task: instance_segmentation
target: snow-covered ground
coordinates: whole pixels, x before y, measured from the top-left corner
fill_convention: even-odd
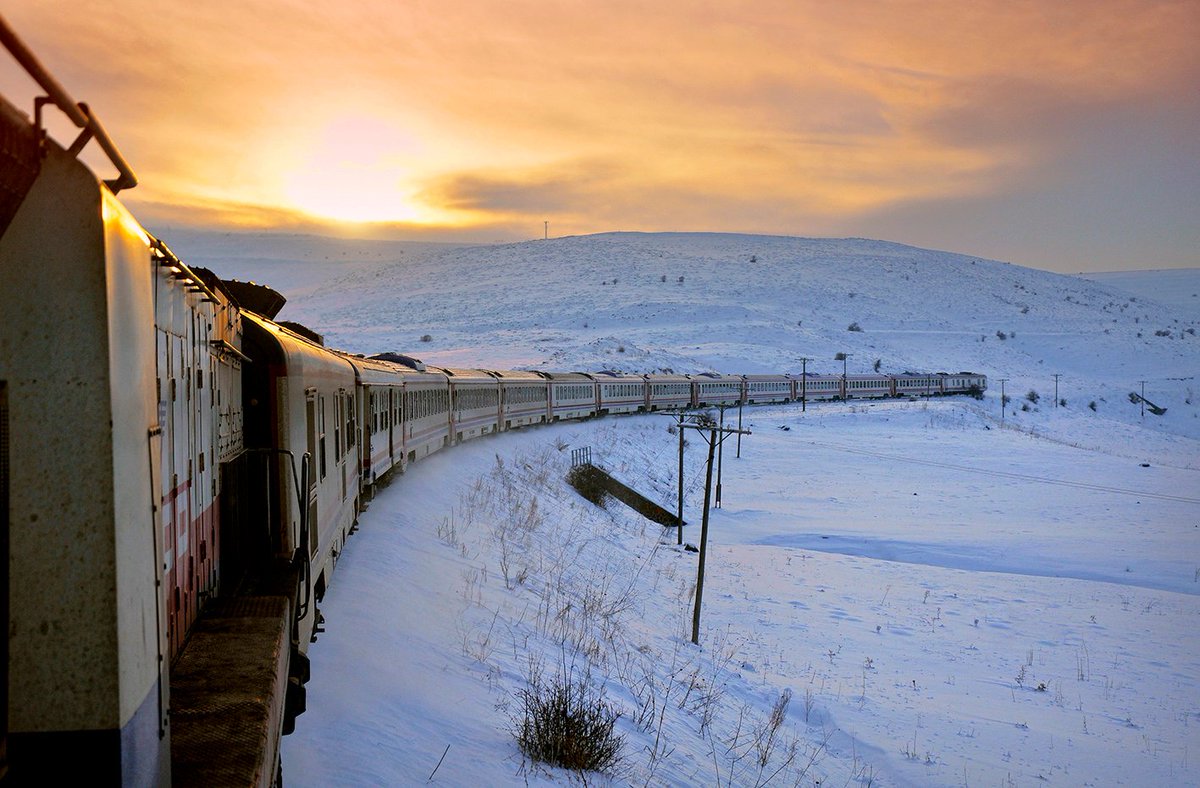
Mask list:
[[[473,247],[200,234],[168,241],[184,259],[226,276],[262,280],[294,298],[282,315],[324,332],[330,344],[357,351],[401,350],[454,366],[749,372],[782,370],[841,371],[835,352],[850,352],[849,370],[980,370],[992,380],[986,399],[748,408],[740,460],[728,443],[723,456],[723,506],[711,515],[700,648],[689,643],[697,555],[677,548],[674,535],[616,505],[594,508],[563,484],[571,448],[588,446],[615,475],[674,509],[676,440],[665,417],[627,417],[519,431],[466,444],[419,463],[378,493],[348,544],[322,608],[329,629],[313,647],[309,708],[284,746],[285,780],[294,785],[489,784],[568,782],[569,775],[525,768],[508,728],[532,672],[585,674],[619,710],[625,757],[613,783],[868,785],[1194,785],[1200,738],[1200,424],[1195,398],[1200,312],[1188,299],[1151,295],[1200,291],[1200,272],[1179,273],[1166,290],[1148,273],[1099,282],[881,242],[721,235],[619,234]],[[703,439],[688,434],[685,540],[698,543],[703,477]],[[766,718],[782,696],[790,697],[783,729],[766,747]],[[1127,398],[1142,382],[1165,416],[1145,415]],[[1013,398],[1000,421],[999,377]],[[1065,407],[1053,407],[1055,372]]]

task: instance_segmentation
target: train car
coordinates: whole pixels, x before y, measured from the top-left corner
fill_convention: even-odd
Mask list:
[[[796,398],[807,401],[824,401],[841,399],[843,396],[842,377],[838,375],[806,375],[797,376],[796,385]]]
[[[404,378],[404,402],[400,416],[402,431],[403,449],[401,469],[451,444],[451,415],[452,405],[448,376],[436,368],[428,368],[424,371],[400,370]]]
[[[696,407],[703,407],[721,405],[736,405],[742,400],[744,380],[739,376],[733,375],[723,375],[715,373],[702,373],[691,377],[693,381],[693,399]]]
[[[691,379],[684,375],[646,375],[649,411],[686,409],[693,406],[693,388]]]
[[[987,380],[985,375],[969,372],[960,372],[958,373],[938,373],[942,380],[942,392],[946,394],[972,394],[980,397],[987,388]]]
[[[489,371],[499,383],[501,408],[501,425],[503,430],[513,429],[528,425],[544,423],[549,419],[549,384],[543,376],[535,372],[517,371]]]
[[[449,431],[454,444],[499,431],[500,427],[500,392],[498,380],[491,374],[482,370],[454,368],[437,368],[436,371],[446,376],[451,396],[451,409]]]
[[[396,364],[376,356],[369,357],[345,355],[355,372],[356,388],[352,422],[348,427],[349,440],[358,445],[358,460],[362,486],[370,487],[400,464],[403,453],[401,414],[404,398],[404,378]]]
[[[252,463],[250,486],[259,477],[270,492],[264,511],[251,513],[253,523],[265,523],[270,547],[279,564],[303,562],[304,570],[297,589],[301,600],[322,596],[332,574],[333,564],[359,511],[361,461],[353,437],[355,416],[356,372],[349,360],[297,333],[256,314],[244,312],[244,350],[254,363],[248,365],[243,379],[246,401],[245,439],[248,451],[256,453],[263,462]],[[319,623],[316,607],[299,602],[296,626],[297,649],[302,655]]]
[[[905,372],[901,374],[891,376],[893,384],[893,392],[895,396],[930,396],[942,393],[942,380],[939,376],[934,374]]]
[[[549,411],[551,422],[567,419],[587,418],[595,415],[598,407],[597,384],[591,376],[583,373],[564,373],[542,372],[540,374],[548,381],[550,401]]]
[[[872,375],[849,375],[844,377],[843,388],[843,398],[848,399],[871,398],[880,398],[893,396],[892,380],[890,376],[882,374],[874,374]]]
[[[594,374],[599,393],[598,414],[606,414],[627,413],[644,411],[647,407],[647,380],[640,376],[607,371]]]
[[[785,403],[793,399],[793,381],[789,376],[780,374],[774,375],[747,375],[743,376],[745,384],[745,404]]]

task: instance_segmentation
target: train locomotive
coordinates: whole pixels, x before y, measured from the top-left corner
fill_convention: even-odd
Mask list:
[[[0,98],[0,550],[8,573],[0,601],[3,637],[0,778],[5,786],[57,780],[119,785],[274,784],[280,779],[279,740],[303,710],[308,646],[323,629],[319,605],[339,555],[376,483],[436,451],[498,432],[567,419],[725,405],[982,392],[987,378],[974,373],[883,375],[649,375],[438,368],[397,353],[361,356],[330,349],[312,330],[275,321],[284,299],[266,287],[224,281],[212,272],[188,266],[138,222],[117,196],[137,181],[91,110],[73,101],[0,19],[4,44],[46,93],[31,118]],[[65,148],[44,133],[41,115],[52,104],[80,127],[80,137]],[[120,173],[101,182],[77,155],[94,138]]]

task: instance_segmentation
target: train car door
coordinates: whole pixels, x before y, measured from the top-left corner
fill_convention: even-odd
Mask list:
[[[396,435],[396,431],[398,427],[398,420],[394,418],[399,406],[399,397],[393,388],[389,388],[385,389],[387,399],[386,404],[388,415],[388,434],[389,468],[395,465]]]
[[[306,389],[306,415],[307,449],[310,459],[310,470],[308,482],[308,489],[299,493],[299,498],[308,508],[307,524],[309,543],[303,546],[310,556],[314,552],[316,536],[318,532],[318,502],[317,490],[318,468],[323,468],[323,458],[319,457],[318,438],[319,423],[318,396],[315,388]],[[298,533],[295,546],[300,547],[300,540],[305,535]]]

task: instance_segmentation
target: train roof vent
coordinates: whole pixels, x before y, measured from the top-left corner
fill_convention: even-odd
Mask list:
[[[257,284],[253,282],[242,282],[234,280],[225,280],[223,283],[226,290],[239,307],[273,320],[285,304],[287,300],[284,296],[268,286]]]
[[[324,339],[322,335],[299,323],[291,321],[278,321],[279,325],[319,345],[324,346]]]
[[[369,356],[370,359],[385,361],[402,365],[419,372],[426,372],[426,365],[420,360],[410,356],[394,352],[386,352]]]

